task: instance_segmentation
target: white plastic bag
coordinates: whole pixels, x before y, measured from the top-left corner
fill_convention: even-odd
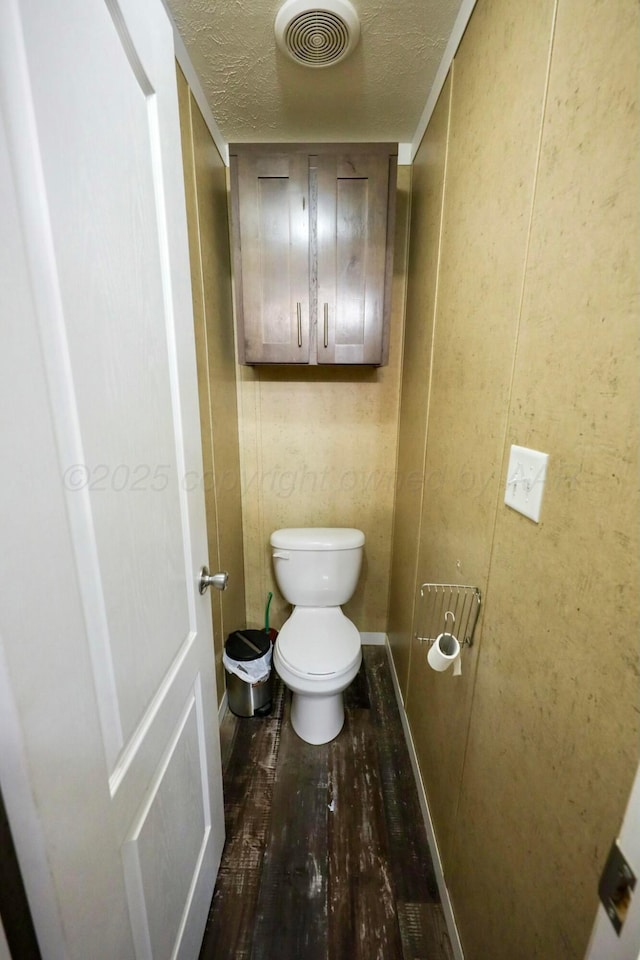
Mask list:
[[[247,661],[238,661],[227,656],[226,652],[223,653],[223,664],[226,670],[247,682],[254,683],[260,682],[268,677],[270,673],[272,660],[272,648],[270,647],[264,655],[258,659]]]

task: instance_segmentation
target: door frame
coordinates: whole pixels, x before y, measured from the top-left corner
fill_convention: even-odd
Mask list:
[[[638,881],[631,900],[627,916],[619,936],[615,932],[602,903],[599,904],[590,943],[584,960],[640,960],[640,828],[640,764],[639,762],[624,818],[617,840],[618,845]]]

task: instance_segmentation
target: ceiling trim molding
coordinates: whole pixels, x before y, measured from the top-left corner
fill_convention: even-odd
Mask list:
[[[165,11],[169,19],[174,34],[174,51],[177,62],[182,70],[222,160],[227,167],[229,166],[229,157],[228,144],[219,129],[192,62],[165,0],[162,0]]]
[[[426,104],[412,140],[410,162],[412,163],[419,148],[445,82],[454,58],[476,4],[476,0],[463,0],[442,58],[433,84],[429,93]]]
[[[412,143],[398,143],[398,165],[411,165],[413,157],[412,152]]]

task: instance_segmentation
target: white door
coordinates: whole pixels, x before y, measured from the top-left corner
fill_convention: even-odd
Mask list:
[[[622,827],[616,843],[637,880],[635,889],[631,896],[627,914],[619,934],[616,933],[603,905],[599,905],[590,945],[587,954],[587,960],[640,960],[640,766],[639,766]]]
[[[222,848],[224,828],[209,596],[197,593],[198,570],[207,559],[202,487],[193,481],[201,469],[195,358],[172,31],[159,0],[0,0],[0,531],[0,773],[2,788],[42,952],[47,959],[197,958]]]

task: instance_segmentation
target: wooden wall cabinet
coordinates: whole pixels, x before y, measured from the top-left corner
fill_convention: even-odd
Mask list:
[[[239,362],[245,364],[358,364],[381,365],[387,362],[395,209],[397,147],[393,144],[243,144],[230,146],[234,263]]]

